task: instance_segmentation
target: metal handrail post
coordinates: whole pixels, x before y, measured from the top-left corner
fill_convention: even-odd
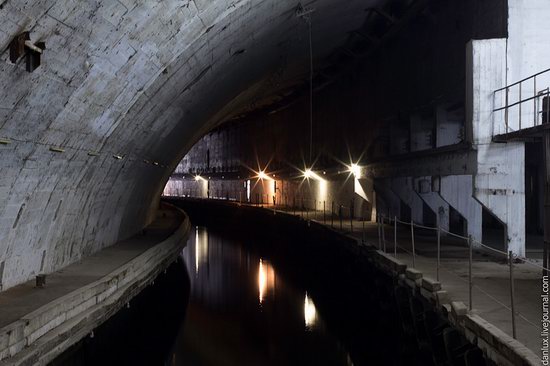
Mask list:
[[[397,258],[397,220],[395,215],[394,218],[394,258]]]
[[[513,264],[513,255],[512,251],[509,251],[509,258],[510,286],[511,305],[512,325],[512,334],[514,339],[517,339],[516,331],[515,310],[515,296],[514,285]]]
[[[323,223],[326,224],[326,203],[327,202],[323,201]]]
[[[362,224],[362,244],[365,244],[365,220],[363,217]]]
[[[381,238],[380,221],[380,217],[377,213],[376,218],[378,234],[378,244],[379,244],[378,248],[381,249],[382,247],[381,242]]]
[[[509,127],[509,122],[508,118],[509,114],[509,106],[508,108],[509,100],[509,87],[506,87],[505,93],[505,103],[506,107],[505,112],[505,125],[506,129],[505,132],[507,135]]]
[[[314,200],[315,204],[314,219],[315,221],[317,217],[317,201],[316,199]]]
[[[339,214],[340,226],[340,230],[343,230],[343,221],[342,212],[343,214],[342,210],[343,206],[341,204],[339,207]]]
[[[415,248],[414,229],[414,223],[412,219],[411,220],[410,226],[411,228],[411,235],[412,253],[412,258],[413,268],[415,268],[415,255],[416,257]]]
[[[439,283],[440,279],[440,267],[441,247],[441,228],[439,224],[438,223],[437,232],[437,260],[436,275],[436,279]]]
[[[354,208],[350,207],[350,232],[353,233],[353,216],[352,209]]]
[[[331,208],[331,228],[335,227],[334,226],[334,201],[332,201]]]
[[[473,247],[472,238],[470,234],[468,238],[469,254],[469,272],[468,276],[469,280],[469,310],[473,309],[472,288],[473,290],[472,270],[473,252]]]
[[[384,253],[387,253],[387,250],[385,236],[385,219],[383,215],[381,218],[381,229],[382,237],[383,249]]]
[[[523,129],[522,128],[522,104],[521,102],[518,106],[519,108],[519,130]],[[522,99],[522,82],[520,82],[519,85],[519,101],[523,100]]]
[[[534,98],[533,100],[533,110],[534,114],[533,121],[533,125],[536,126],[537,124],[537,98]],[[537,94],[536,80],[536,76],[534,76],[533,84],[534,88],[533,95],[535,97]]]

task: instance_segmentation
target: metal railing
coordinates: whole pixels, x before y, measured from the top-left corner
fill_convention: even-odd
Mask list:
[[[517,256],[511,251],[505,252],[484,244],[474,239],[470,236],[464,236],[453,233],[444,229],[439,225],[435,226],[428,226],[417,224],[412,221],[408,222],[397,219],[397,217],[390,218],[383,215],[377,215],[378,239],[378,250],[388,253],[386,242],[385,231],[388,225],[393,229],[393,253],[390,252],[397,260],[398,256],[398,249],[411,257],[412,267],[416,268],[418,251],[415,245],[415,228],[420,228],[429,231],[435,232],[437,249],[435,262],[436,272],[436,280],[440,282],[440,274],[443,268],[441,264],[442,248],[441,239],[443,234],[463,242],[468,252],[468,273],[467,277],[468,291],[468,306],[471,311],[474,307],[474,301],[473,290],[475,289],[491,299],[493,301],[510,312],[510,317],[512,329],[512,338],[518,339],[516,324],[516,318],[519,317],[532,327],[539,328],[535,321],[529,319],[516,309],[515,279],[514,268],[519,264],[525,264],[531,266],[532,272],[541,273],[548,269],[524,257]],[[507,262],[508,271],[509,293],[508,305],[498,299],[480,286],[476,285],[473,267],[474,259],[474,252],[490,253]],[[410,227],[410,248],[398,244],[398,224],[407,228]],[[422,258],[427,259],[427,255]]]
[[[493,113],[492,136],[505,134],[536,126],[550,122],[550,114],[548,113],[550,100],[550,68],[502,88],[498,89],[493,92]]]

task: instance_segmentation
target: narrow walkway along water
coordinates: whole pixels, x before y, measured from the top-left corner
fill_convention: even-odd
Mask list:
[[[332,365],[433,365],[434,357],[431,350],[422,350],[415,335],[403,325],[395,299],[391,280],[375,274],[365,262],[360,262],[340,244],[303,234],[309,232],[290,225],[280,232],[236,217],[210,220],[214,215],[206,215],[201,218],[189,212],[195,224],[181,259],[119,313],[55,362],[55,366],[76,365],[151,365],[227,366]]]

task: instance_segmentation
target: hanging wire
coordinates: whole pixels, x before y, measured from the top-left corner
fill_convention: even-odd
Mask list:
[[[312,34],[312,26],[311,15],[307,19],[309,34],[309,42],[310,64],[310,148],[309,155],[310,165],[313,161],[313,74],[314,76],[313,69],[313,57]]]
[[[309,64],[310,68],[309,73],[309,100],[309,157],[309,165],[313,164],[313,80],[314,76],[313,61],[313,55],[312,32],[312,19],[311,14],[316,10],[311,8],[305,8],[300,4],[297,9],[296,12],[297,17],[301,18],[305,21],[308,26],[309,50]]]

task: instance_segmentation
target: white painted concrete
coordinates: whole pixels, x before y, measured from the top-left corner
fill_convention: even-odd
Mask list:
[[[449,204],[440,196],[438,192],[433,192],[432,181],[432,177],[421,177],[414,180],[415,187],[417,187],[421,184],[426,184],[428,189],[425,193],[421,190],[417,190],[418,195],[431,209],[435,213],[437,217],[438,222],[442,229],[449,231]]]
[[[472,131],[474,147],[477,151],[478,168],[474,180],[474,197],[507,226],[508,238],[508,248],[518,255],[525,256],[525,152],[523,143],[512,143],[500,144],[492,143],[493,128],[500,125],[499,115],[492,112],[494,107],[493,98],[493,91],[506,84],[506,39],[471,41],[467,51],[469,86],[467,115],[473,126]]]
[[[129,236],[143,228],[152,218],[165,182],[187,150],[223,117],[248,105],[251,95],[242,94],[252,85],[260,86],[270,94],[307,74],[306,24],[293,15],[298,2],[287,0],[239,1],[212,0],[139,2],[134,0],[85,2],[45,0],[32,2],[1,1],[0,44],[4,50],[15,35],[28,29],[32,40],[47,42],[42,65],[32,73],[26,73],[23,63],[11,64],[5,50],[0,57],[0,138],[9,138],[13,143],[0,146],[0,263],[4,262],[1,286],[7,288],[31,278],[38,273],[54,271]],[[348,38],[348,32],[361,26],[365,18],[364,8],[380,4],[380,0],[352,0],[344,2],[321,0],[314,2],[316,10],[313,23],[315,59],[322,59]],[[63,147],[63,153],[49,151],[51,146]],[[113,159],[115,153],[124,159]]]
[[[482,242],[482,207],[480,203],[473,198],[473,180],[472,176],[466,175],[461,176],[447,176],[441,177],[440,195],[447,203],[460,213],[463,218],[467,221],[467,234],[479,242]]]
[[[413,178],[409,177],[399,177],[391,180],[391,189],[411,210],[411,217],[414,222],[418,223],[423,224],[423,202],[422,200],[414,189],[414,182]]]

